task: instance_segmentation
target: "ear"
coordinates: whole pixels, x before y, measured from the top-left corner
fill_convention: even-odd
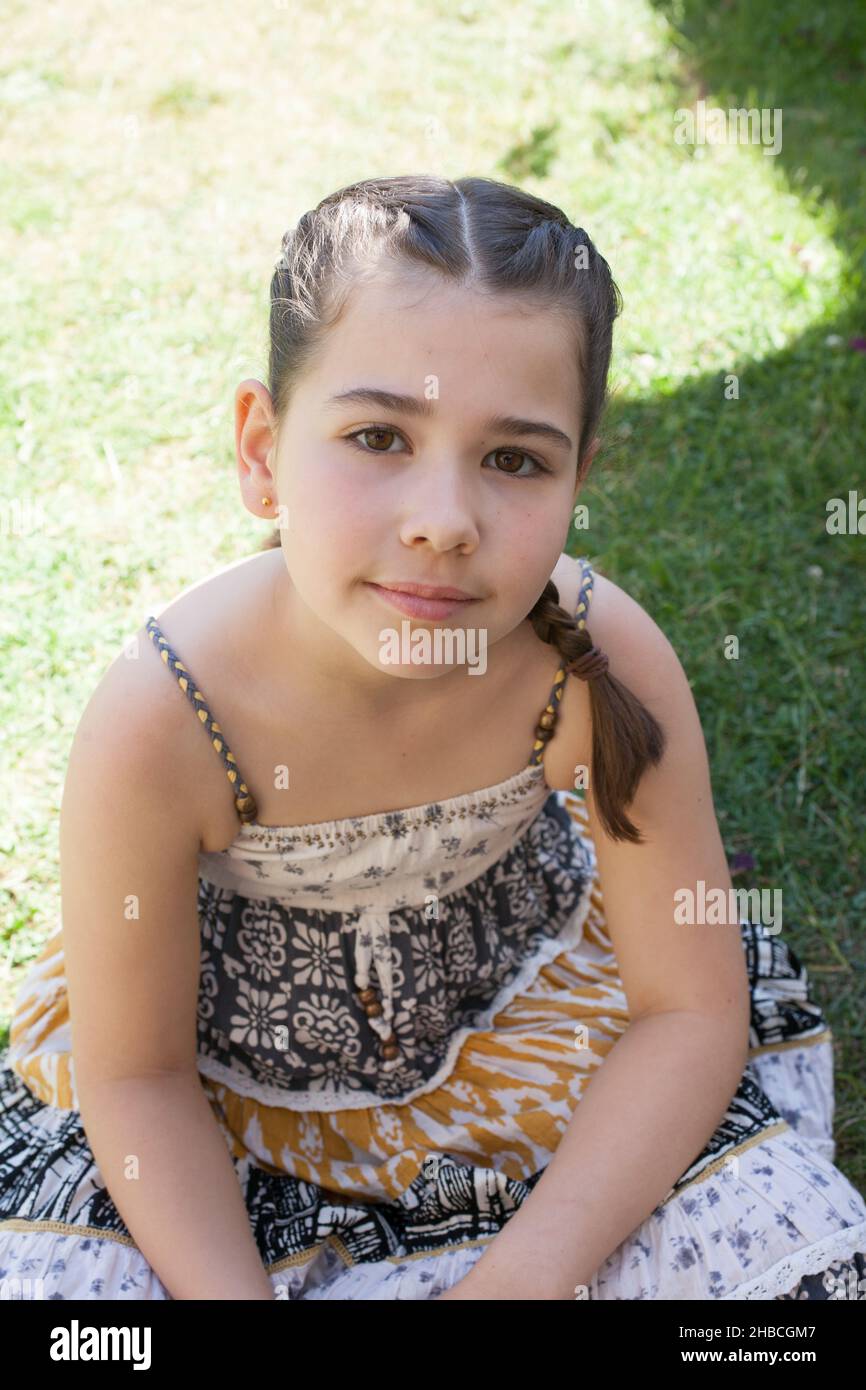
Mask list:
[[[581,466],[579,467],[575,485],[575,497],[580,487],[585,481],[590,471],[593,460],[601,444],[600,436],[595,436],[588,448],[586,455]]]
[[[235,393],[235,436],[238,473],[244,505],[255,516],[272,519],[277,513],[276,478],[271,469],[275,451],[275,425],[272,400],[267,387],[255,379],[247,379],[239,384]],[[271,505],[266,507],[262,502],[262,497],[271,497]]]

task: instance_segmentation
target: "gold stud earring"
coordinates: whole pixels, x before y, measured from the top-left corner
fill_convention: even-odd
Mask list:
[[[262,505],[267,506],[271,505],[272,498],[268,497],[262,497],[261,502],[262,500]]]

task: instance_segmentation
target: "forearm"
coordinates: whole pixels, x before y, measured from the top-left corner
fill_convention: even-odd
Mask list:
[[[632,1022],[590,1081],[554,1155],[529,1197],[493,1240],[464,1282],[478,1290],[478,1297],[573,1299],[576,1284],[587,1285],[601,1264],[665,1197],[711,1137],[734,1095],[749,1055],[745,1039],[740,1041],[726,1022],[683,1011],[644,1016]]]
[[[123,1079],[78,1089],[85,1133],[111,1196],[135,1242],[174,1299],[273,1299],[274,1294],[251,1231],[243,1195],[229,1152],[198,1076]]]

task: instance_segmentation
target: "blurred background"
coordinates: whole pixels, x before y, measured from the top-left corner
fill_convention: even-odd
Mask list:
[[[494,4],[379,0],[379,4],[136,0],[29,5],[0,3],[0,469],[0,738],[0,1048],[5,1045],[17,986],[59,919],[59,808],[71,738],[94,685],[144,619],[188,586],[260,547],[269,528],[242,508],[233,450],[233,389],[244,376],[266,377],[268,288],[283,232],[326,194],[357,179],[411,172],[499,177],[557,204],[595,240],[622,292],[602,449],[582,495],[591,523],[568,541],[646,607],[674,644],[691,681],[709,747],[716,807],[736,886],[783,890],[785,936],[803,961],[835,1034],[837,1164],[860,1190],[866,1187],[864,784],[866,733],[863,644],[866,609],[866,6],[749,0],[499,0]],[[700,138],[699,110],[762,109],[766,140]],[[828,531],[830,499],[841,498],[849,525]],[[692,139],[682,139],[683,110],[697,117]],[[739,659],[724,659],[727,635],[739,637]]]

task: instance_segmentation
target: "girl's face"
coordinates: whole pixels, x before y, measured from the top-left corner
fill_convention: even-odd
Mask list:
[[[267,511],[282,527],[282,550],[289,577],[292,630],[302,634],[304,653],[321,674],[353,678],[374,699],[399,677],[420,681],[467,674],[451,664],[382,660],[384,633],[474,629],[474,651],[484,642],[488,652],[524,620],[548,580],[565,545],[576,491],[580,413],[574,347],[561,318],[503,297],[491,299],[431,277],[381,274],[356,287],[320,355],[299,382],[266,462],[243,489],[256,504],[268,483],[275,505]],[[400,582],[458,588],[473,597],[444,616],[410,616],[389,604],[373,586]],[[256,398],[270,404],[268,392],[256,383]]]

